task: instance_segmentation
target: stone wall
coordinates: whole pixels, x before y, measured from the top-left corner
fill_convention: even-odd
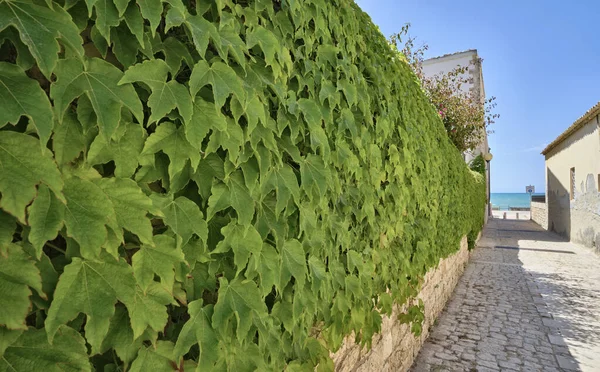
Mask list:
[[[546,203],[531,201],[531,219],[545,229],[548,230],[548,212]]]
[[[429,330],[444,308],[454,289],[465,269],[470,257],[470,253],[468,249],[467,238],[463,237],[459,251],[440,261],[439,265],[426,274],[419,296],[424,302],[425,316],[422,335],[416,338],[410,331],[410,325],[400,323],[397,319],[398,313],[407,307],[395,306],[391,317],[384,316],[382,323],[382,332],[374,336],[371,350],[367,350],[354,343],[354,339],[352,335],[346,338],[342,347],[332,356],[336,372],[344,372],[348,371],[361,372],[407,371],[418,354],[421,347],[429,335]]]

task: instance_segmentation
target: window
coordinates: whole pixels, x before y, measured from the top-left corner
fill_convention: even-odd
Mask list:
[[[575,167],[572,167],[570,170],[570,200],[573,200],[575,195],[575,190],[576,186],[575,179]]]

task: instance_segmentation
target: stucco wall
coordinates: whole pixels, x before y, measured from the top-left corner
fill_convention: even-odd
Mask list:
[[[372,349],[367,350],[354,343],[354,337],[350,336],[345,339],[343,345],[332,357],[334,361],[336,372],[361,372],[408,371],[429,333],[429,329],[442,311],[464,271],[470,256],[466,236],[461,241],[460,251],[440,261],[438,267],[429,271],[424,278],[424,282],[418,297],[423,300],[425,312],[425,318],[422,326],[423,332],[418,338],[411,333],[409,324],[401,324],[397,319],[398,313],[406,309],[395,306],[391,317],[383,316],[381,333],[373,337]]]
[[[531,219],[542,227],[547,230],[548,228],[548,213],[546,203],[531,201]]]
[[[548,228],[576,242],[598,247],[600,242],[600,197],[597,182],[600,171],[600,132],[598,128],[598,118],[594,117],[578,130],[546,154],[546,167],[547,187],[546,194],[548,206]],[[573,166],[575,170],[575,180],[574,199],[570,201],[570,170]]]
[[[423,72],[425,76],[430,77],[440,74],[450,72],[458,66],[466,67],[470,66],[474,58],[477,58],[477,50],[471,50],[460,53],[457,53],[445,56],[430,59],[423,61]],[[474,87],[475,81],[471,82],[473,83],[465,84],[461,87],[461,91],[468,92]],[[463,76],[468,78],[468,75]],[[482,83],[481,81],[476,83]]]
[[[575,199],[571,201],[571,207],[570,211],[571,217],[571,226],[570,239],[575,242],[582,244],[588,247],[593,247],[600,254],[600,195],[596,184],[597,174],[588,174],[586,181],[579,186],[579,190]],[[600,156],[598,160],[600,163]]]

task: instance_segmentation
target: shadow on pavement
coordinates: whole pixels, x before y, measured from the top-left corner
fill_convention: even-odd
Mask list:
[[[546,305],[545,293],[562,293],[568,289],[553,287],[556,281],[546,281],[540,290],[539,282],[546,280],[538,273],[529,271],[520,259],[520,255],[535,255],[543,259],[549,256],[559,257],[572,256],[568,249],[552,249],[554,243],[564,243],[565,239],[558,235],[547,232],[531,221],[490,219],[471,257],[469,265],[427,341],[421,350],[411,370],[416,371],[447,370],[524,370],[528,371],[551,370],[580,370],[579,364],[571,354],[563,336],[561,324],[556,322]],[[520,242],[542,242],[551,249],[520,244]],[[582,339],[587,330],[568,323],[564,326],[580,330]]]
[[[502,258],[502,262],[519,265],[529,289],[532,301],[540,317],[542,326],[540,330],[546,334],[559,368],[569,370],[581,370],[580,366],[569,350],[565,338],[565,333],[575,337],[580,342],[597,342],[600,337],[600,325],[591,325],[589,320],[581,317],[567,317],[568,321],[563,321],[563,317],[557,313],[556,308],[567,309],[572,308],[577,296],[568,296],[567,293],[576,293],[581,296],[581,286],[562,280],[560,273],[548,274],[534,271],[525,265],[519,255],[526,254],[528,258],[541,262],[549,259],[562,261],[565,255],[572,255],[576,254],[575,250],[562,248],[569,242],[567,238],[558,234],[547,231],[532,221],[506,220],[495,219],[491,221],[486,228],[485,236],[489,239],[487,249],[493,251],[492,255]],[[537,243],[566,243],[560,249],[555,247],[549,248],[537,247]],[[484,239],[480,240],[478,247],[485,249]],[[553,302],[552,311],[548,307],[549,302]],[[472,260],[478,260],[475,253]],[[562,321],[556,320],[557,314]]]

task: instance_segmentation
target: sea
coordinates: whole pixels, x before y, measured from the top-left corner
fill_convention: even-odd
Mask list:
[[[501,210],[507,210],[511,207],[528,208],[530,207],[530,194],[526,193],[491,193],[490,198],[491,198],[491,202],[494,208],[498,208]],[[532,194],[535,195],[544,195],[542,194]]]

